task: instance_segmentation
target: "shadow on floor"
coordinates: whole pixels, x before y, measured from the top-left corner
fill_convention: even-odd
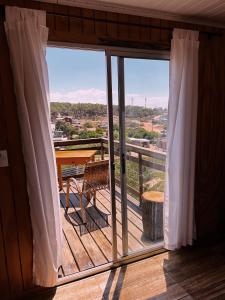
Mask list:
[[[56,295],[57,287],[50,288],[46,288],[37,286],[32,289],[25,292],[23,296],[22,296],[17,299],[25,300],[29,299],[36,300],[50,300],[54,299],[55,295]]]
[[[117,269],[115,269],[111,270],[110,274],[107,281],[104,292],[102,298],[102,300],[111,299],[113,300],[120,299],[120,296],[123,285],[124,280],[127,268],[127,266],[122,266],[119,271],[119,274],[117,280],[116,285],[113,291],[112,290],[112,284],[114,281],[115,276],[117,271]]]
[[[109,226],[108,217],[110,215],[102,211],[91,203],[89,205],[85,210],[86,210],[87,222],[86,224],[83,223],[81,215],[81,211],[79,206],[77,203],[76,199],[73,194],[71,194],[70,199],[70,206],[73,210],[68,212],[66,208],[65,195],[60,193],[60,197],[61,207],[65,209],[64,217],[71,225],[79,227],[80,233],[80,235],[86,234]],[[86,199],[84,197],[84,203],[86,203]]]
[[[87,223],[85,225],[82,221],[80,209],[79,211],[67,213],[65,211],[65,216],[66,220],[70,222],[73,226],[79,226],[80,232],[81,235],[101,229],[109,226],[108,219],[108,215],[101,211],[96,207],[92,206],[86,208],[87,219]]]

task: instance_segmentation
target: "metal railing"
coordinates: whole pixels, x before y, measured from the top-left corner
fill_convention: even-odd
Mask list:
[[[140,198],[144,191],[143,167],[155,170],[162,172],[165,172],[165,166],[166,154],[162,152],[152,151],[148,149],[138,146],[126,143],[126,158],[127,162],[131,162],[138,165],[137,170],[138,190],[128,184],[127,183],[127,188],[128,192]],[[105,155],[108,155],[108,139],[104,138],[90,138],[88,139],[80,139],[76,140],[60,141],[54,142],[54,146],[58,148],[59,147],[62,149],[78,149],[82,150],[87,149],[97,150],[97,154],[99,155],[101,159],[104,159]],[[119,141],[114,140],[114,151],[115,157],[119,157]],[[120,181],[118,175],[115,179],[117,185],[120,186]]]

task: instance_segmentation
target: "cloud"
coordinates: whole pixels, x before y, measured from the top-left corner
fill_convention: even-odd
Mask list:
[[[71,91],[63,91],[50,93],[50,97],[51,101],[65,102],[78,103],[78,102],[83,103],[97,103],[106,104],[106,92],[103,90],[96,89],[92,88],[93,89],[82,89]]]
[[[107,96],[105,90],[90,88],[92,89],[84,89],[65,91],[59,91],[50,93],[50,102],[59,102],[82,103],[94,103],[107,104]],[[147,107],[168,107],[168,97],[160,96],[154,96],[138,94],[126,94],[126,104],[129,105],[141,106],[145,106],[145,98]],[[113,101],[116,105],[118,102],[118,96],[116,91],[113,91]]]

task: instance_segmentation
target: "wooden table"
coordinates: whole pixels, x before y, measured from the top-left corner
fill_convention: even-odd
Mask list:
[[[83,165],[90,161],[94,161],[94,157],[97,151],[97,150],[65,150],[61,151],[55,151],[57,168],[59,184],[60,191],[61,190],[63,185],[62,180],[62,176],[61,172],[62,168],[62,165]]]

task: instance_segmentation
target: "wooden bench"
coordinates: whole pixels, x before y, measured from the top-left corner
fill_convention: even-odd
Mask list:
[[[149,191],[151,192],[146,192],[142,194],[142,217],[143,225],[144,237],[151,240],[152,241],[162,240],[163,238],[163,209],[164,193],[155,191]]]

